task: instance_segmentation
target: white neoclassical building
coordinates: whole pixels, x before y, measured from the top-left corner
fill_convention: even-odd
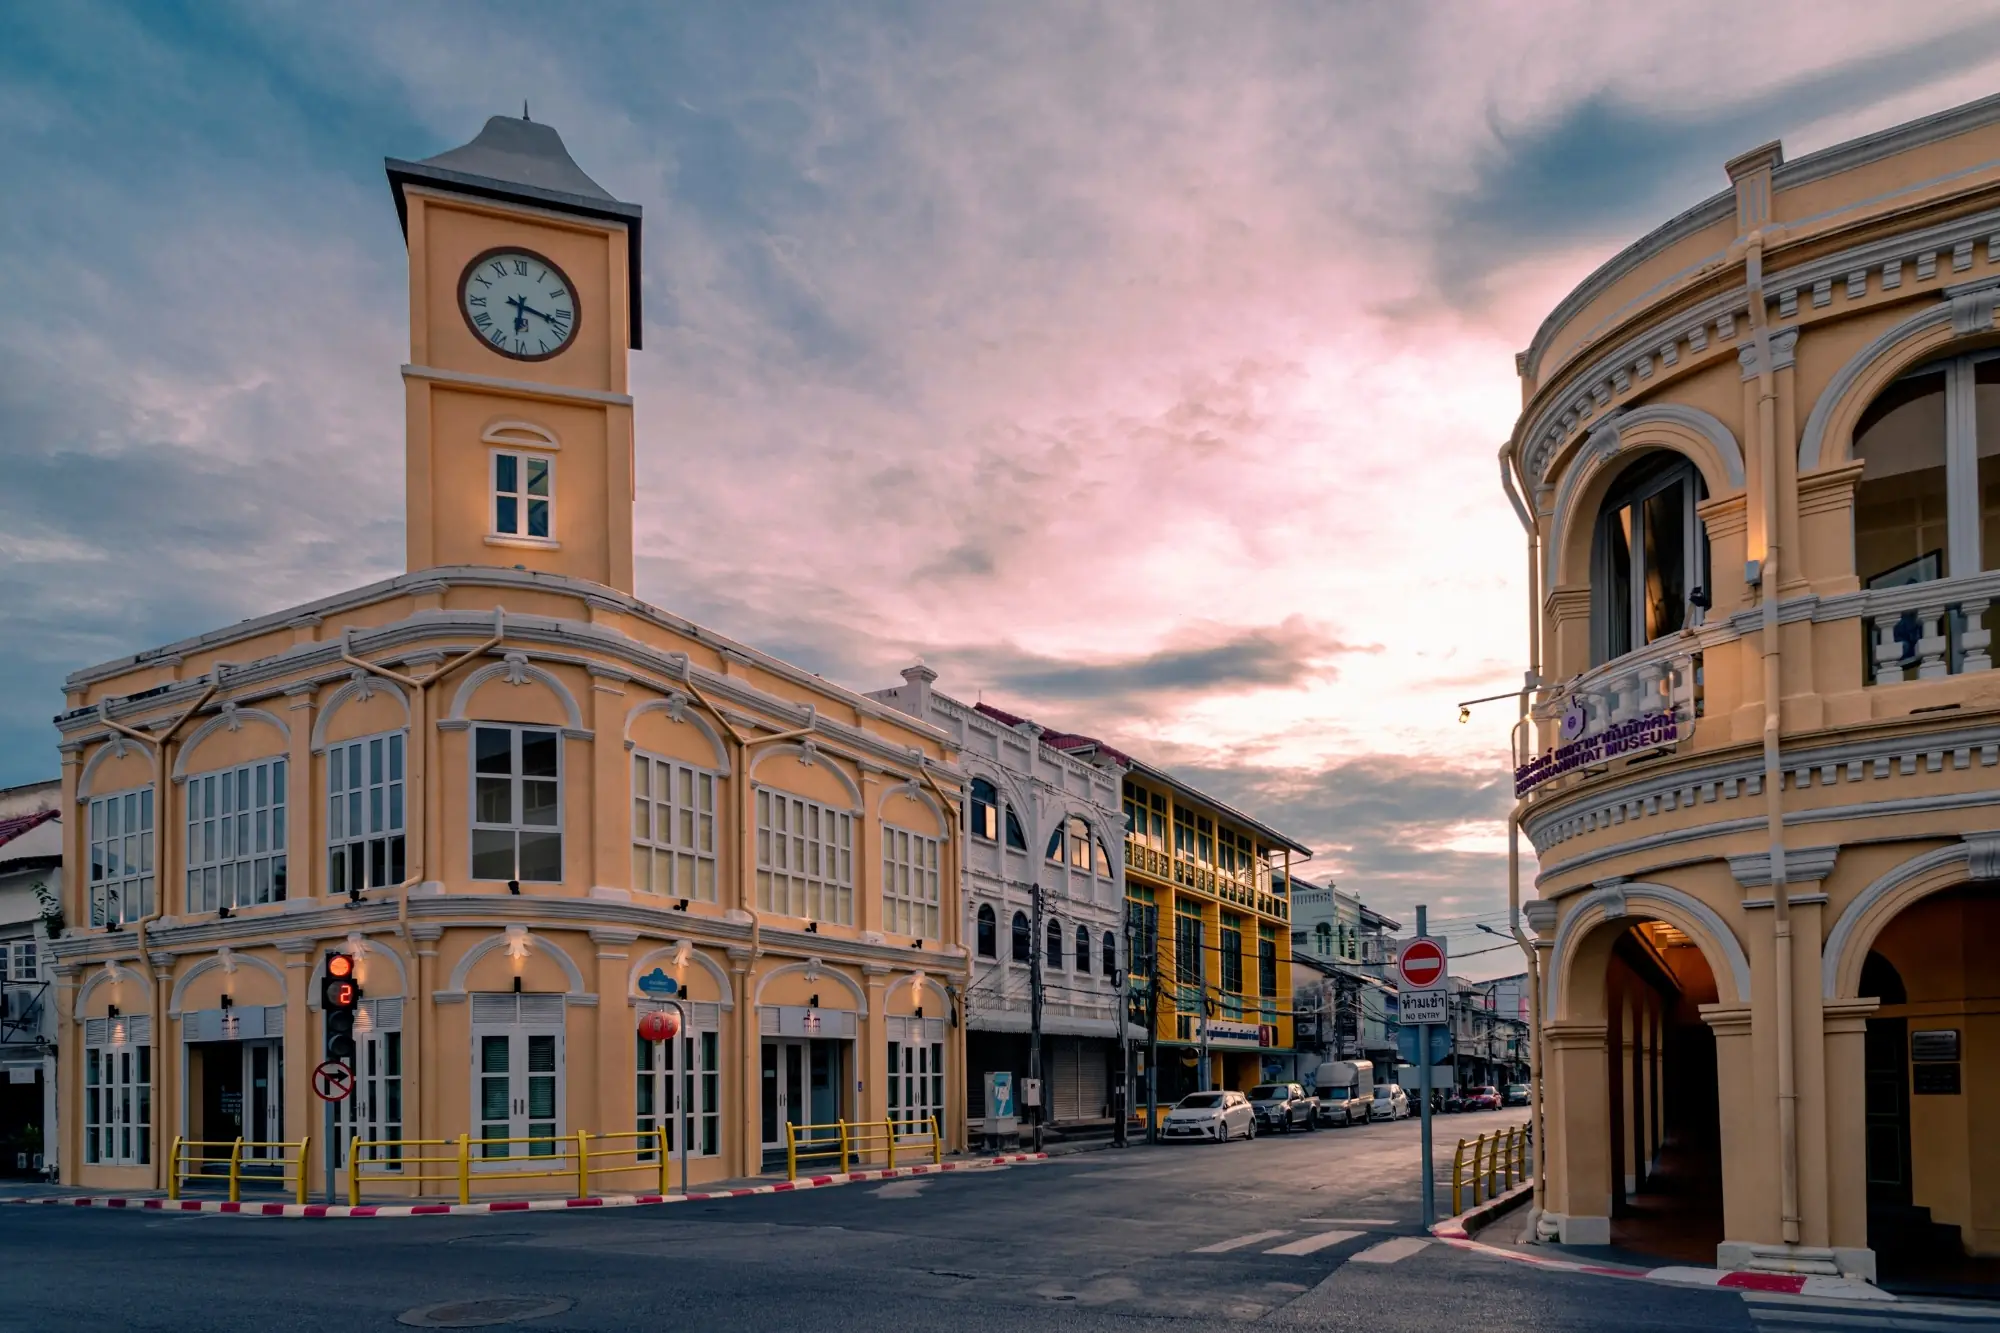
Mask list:
[[[1119,1068],[1119,1027],[1125,952],[1122,781],[1131,760],[1093,738],[1050,730],[984,703],[966,704],[933,689],[936,673],[919,664],[903,671],[904,685],[872,694],[954,737],[969,779],[963,865],[964,939],[973,945],[973,975],[964,997],[967,1032],[968,1115],[982,1115],[987,1072],[1011,1071],[1017,1081],[1027,1075],[1034,957],[1039,950],[1044,987],[1042,1064],[1052,1125],[1080,1127],[1111,1119]],[[1142,1040],[1143,1028],[1130,1027],[1128,1037]],[[1039,925],[1034,894],[1042,889]]]

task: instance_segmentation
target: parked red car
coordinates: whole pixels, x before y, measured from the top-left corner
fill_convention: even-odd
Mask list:
[[[1468,1111],[1481,1110],[1497,1110],[1501,1108],[1501,1099],[1497,1087],[1490,1086],[1478,1086],[1468,1089],[1463,1099],[1464,1109]]]

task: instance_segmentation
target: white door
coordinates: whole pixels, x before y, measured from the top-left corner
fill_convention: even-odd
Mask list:
[[[401,998],[363,1000],[355,1031],[356,1042],[355,1089],[344,1101],[335,1103],[338,1163],[345,1167],[350,1141],[358,1139],[365,1144],[361,1153],[362,1160],[388,1170],[400,1170],[401,1146],[394,1142],[403,1138]]]
[[[482,1159],[561,1155],[557,1140],[563,1131],[564,1056],[561,1025],[562,996],[474,996],[472,1057],[475,1137],[481,1140],[473,1156]]]

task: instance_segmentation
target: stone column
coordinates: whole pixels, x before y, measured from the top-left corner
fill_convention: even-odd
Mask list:
[[[593,732],[592,749],[593,802],[591,835],[594,846],[591,886],[592,896],[629,900],[632,885],[630,745],[620,741],[630,700],[625,689],[633,678],[624,672],[593,663],[587,667],[591,681],[590,724]],[[623,890],[623,894],[600,892],[606,889]]]
[[[595,1112],[593,1123],[576,1125],[604,1134],[631,1132],[636,1126],[635,1058],[636,1025],[628,981],[630,948],[638,937],[634,930],[606,927],[588,931],[596,950],[596,990],[599,997],[596,1027]],[[674,1131],[678,1137],[681,1127],[677,1116]],[[681,1085],[674,1090],[677,1098],[683,1093]]]
[[[293,936],[275,942],[285,962],[284,994],[285,1018],[283,1035],[285,1075],[280,1092],[287,1138],[294,1139],[309,1134],[314,1140],[304,1167],[313,1185],[324,1188],[324,1156],[325,1113],[310,1088],[312,1072],[322,1058],[323,1046],[316,1040],[312,1018],[315,1001],[312,990],[316,940]]]
[[[852,1117],[863,1121],[882,1119],[888,1115],[886,1034],[888,1026],[887,988],[895,979],[887,965],[869,962],[862,965],[869,1012],[859,1020],[856,1047],[856,1077],[861,1083],[851,1109]]]
[[[1825,1165],[1829,1244],[1833,1249],[1840,1270],[1874,1279],[1874,1253],[1868,1246],[1867,1211],[1865,1088],[1865,1036],[1867,1019],[1879,1006],[1879,999],[1872,998],[1823,1002],[1822,1010],[1824,1075],[1826,1087],[1840,1091],[1827,1101]]]
[[[1767,1081],[1757,1078],[1752,1042],[1752,1009],[1749,1005],[1731,1006],[1701,1005],[1700,1013],[1715,1035],[1718,1089],[1719,1153],[1724,1166],[1723,1203],[1725,1242],[1775,1240],[1776,1208],[1776,1175],[1770,1152],[1759,1152],[1757,1094]]]
[[[430,1049],[438,1026],[433,990],[436,986],[437,946],[443,932],[441,925],[411,925],[409,933],[414,951],[412,989],[405,1006],[405,1124],[417,1128],[405,1131],[407,1137],[436,1138],[442,1135],[442,1119],[437,1110],[442,1078],[441,1063],[445,1052]],[[470,1051],[462,1053],[461,1076],[470,1079]]]
[[[1544,1026],[1544,1043],[1547,1056],[1545,1118],[1549,1152],[1547,1211],[1556,1226],[1559,1241],[1566,1244],[1609,1244],[1612,1162],[1609,1111],[1606,1025],[1592,1022],[1554,1022]]]
[[[734,1022],[739,1106],[735,1117],[723,1116],[725,1128],[733,1125],[733,1145],[725,1143],[732,1176],[745,1177],[761,1173],[761,1041],[754,987],[751,980],[752,951],[746,946],[732,946],[726,949],[735,997]],[[725,1069],[721,1082],[726,1088],[729,1075]]]

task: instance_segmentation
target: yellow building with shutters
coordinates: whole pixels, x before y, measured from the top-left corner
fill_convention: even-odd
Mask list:
[[[515,1140],[514,1153],[562,1159],[567,1135],[685,1134],[694,1182],[758,1173],[781,1156],[789,1124],[898,1118],[919,1138],[934,1115],[952,1148],[963,1143],[959,772],[948,736],[932,725],[643,602],[633,595],[634,410],[626,364],[640,340],[641,210],[612,198],[575,165],[552,128],[496,116],[471,143],[426,161],[387,163],[409,253],[407,573],[73,673],[61,718],[66,929],[52,947],[61,1011],[62,1172],[69,1185],[161,1187],[174,1141],[295,1143],[310,1133],[309,1184],[319,1186],[326,1121],[307,1084],[324,1048],[317,981],[329,950],[356,952],[362,984],[355,1095],[338,1106],[338,1140]],[[670,989],[688,1010],[679,1040],[643,1042],[637,1022]],[[418,1190],[394,1149],[366,1149],[372,1194]],[[536,1187],[500,1177],[499,1149],[472,1148],[475,1192]],[[641,1189],[658,1175],[635,1155],[602,1188]],[[297,1152],[249,1147],[249,1159]]]
[[[1153,766],[1131,759],[1124,782],[1126,894],[1133,941],[1132,966],[1139,1022],[1150,1026],[1157,1057],[1152,1090],[1163,1106],[1191,1091],[1216,1088],[1248,1089],[1270,1076],[1292,1077],[1293,1039],[1289,886],[1293,863],[1311,857],[1310,849]],[[1148,1083],[1142,1071],[1135,1092],[1135,1105],[1145,1106]]]

